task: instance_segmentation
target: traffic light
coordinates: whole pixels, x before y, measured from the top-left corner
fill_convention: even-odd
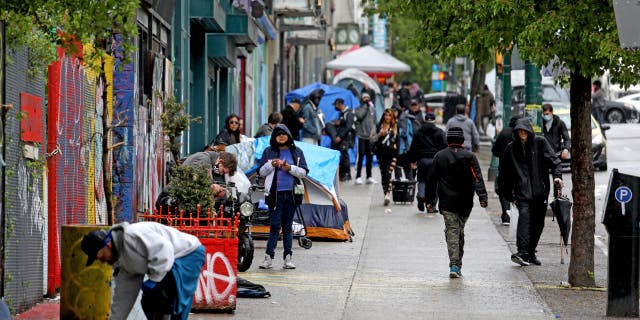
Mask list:
[[[447,71],[440,71],[438,76],[438,80],[445,81],[449,79],[449,72]]]
[[[503,58],[502,54],[498,51],[496,51],[496,73],[498,74],[502,74],[503,72]]]

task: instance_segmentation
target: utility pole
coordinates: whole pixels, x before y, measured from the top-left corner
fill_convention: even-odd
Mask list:
[[[542,99],[541,82],[542,78],[540,73],[540,69],[533,63],[526,61],[525,64],[525,117],[529,119],[536,135],[542,135],[542,107],[541,109]]]
[[[499,114],[496,117],[496,127],[498,131],[493,141],[494,143],[498,133],[503,130],[506,125],[507,127],[511,117],[511,59],[510,50],[502,54],[496,52],[496,74],[498,75],[496,92],[499,94],[496,100],[496,108]],[[499,166],[499,158],[492,156],[488,173],[488,180],[491,181],[497,178]]]

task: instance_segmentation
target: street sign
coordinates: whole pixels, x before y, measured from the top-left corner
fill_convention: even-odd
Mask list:
[[[614,0],[613,5],[619,37],[620,46],[624,49],[636,49],[640,48],[640,23],[638,23],[638,18],[640,15],[640,0]]]
[[[630,188],[625,186],[621,186],[616,189],[615,193],[615,197],[617,201],[621,203],[625,203],[629,202],[632,198],[632,192]]]

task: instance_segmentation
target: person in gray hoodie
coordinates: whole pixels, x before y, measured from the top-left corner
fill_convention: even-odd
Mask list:
[[[187,319],[191,308],[193,298],[205,259],[205,250],[197,237],[155,222],[140,222],[132,224],[125,223],[115,225],[109,230],[95,230],[88,233],[82,239],[81,248],[88,256],[86,266],[90,266],[96,260],[113,265],[113,279],[115,287],[111,303],[110,319],[127,319],[140,291],[144,291],[140,302],[147,319],[156,319],[165,315],[171,315],[171,319]],[[148,280],[144,280],[146,274]]]
[[[456,107],[456,115],[447,121],[446,126],[447,131],[453,127],[457,127],[462,128],[464,135],[465,140],[463,146],[467,151],[477,152],[479,147],[479,134],[474,122],[465,115],[466,107],[462,104],[458,104]]]
[[[361,96],[362,105],[354,110],[356,118],[356,135],[358,139],[357,150],[356,173],[356,179],[355,184],[362,184],[363,182],[361,175],[364,157],[366,157],[366,184],[373,184],[378,183],[372,177],[373,150],[372,145],[374,141],[369,140],[371,136],[376,133],[377,118],[377,114],[375,106],[371,101],[371,98],[369,94],[365,92]]]

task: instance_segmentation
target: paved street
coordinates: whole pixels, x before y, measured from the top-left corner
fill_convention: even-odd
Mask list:
[[[273,295],[268,299],[239,299],[234,315],[216,315],[194,314],[191,319],[204,319],[223,317],[238,319],[387,319],[548,319],[553,317],[522,268],[511,263],[509,246],[498,233],[488,214],[478,206],[473,211],[466,227],[466,249],[462,270],[464,277],[460,279],[448,279],[448,263],[441,215],[427,216],[418,213],[414,205],[390,205],[391,212],[387,213],[382,205],[383,195],[379,184],[356,186],[350,183],[342,186],[342,196],[349,205],[350,220],[356,234],[353,242],[315,242],[310,251],[294,246],[294,256],[298,269],[285,271],[278,268],[270,271],[260,270],[257,266],[263,256],[265,241],[257,241],[256,261],[250,270],[239,275],[247,279],[264,285]],[[377,179],[380,172],[375,168]]]

